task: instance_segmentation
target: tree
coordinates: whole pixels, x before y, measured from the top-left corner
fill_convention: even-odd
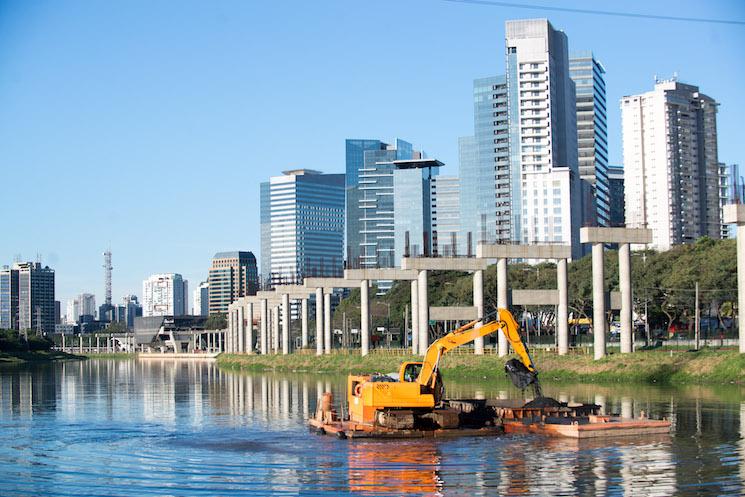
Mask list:
[[[227,317],[225,313],[216,313],[208,316],[208,317],[205,323],[205,329],[210,330],[222,330],[227,328]]]

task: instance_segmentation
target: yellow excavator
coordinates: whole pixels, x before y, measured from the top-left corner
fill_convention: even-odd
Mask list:
[[[521,389],[533,384],[535,398],[542,397],[536,369],[529,353],[519,336],[519,327],[511,313],[502,307],[482,320],[472,321],[433,342],[427,350],[423,362],[403,362],[397,375],[372,374],[368,375],[348,375],[348,391],[349,421],[359,424],[387,426],[397,428],[411,428],[417,419],[432,413],[443,399],[444,391],[442,376],[439,369],[441,359],[448,351],[502,330],[520,360],[512,359],[506,362],[505,369],[514,384]],[[452,424],[446,420],[437,419],[439,425]]]

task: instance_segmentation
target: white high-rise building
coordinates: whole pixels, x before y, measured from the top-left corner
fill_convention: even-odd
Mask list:
[[[192,314],[198,316],[207,316],[209,313],[209,283],[205,281],[200,283],[197,288],[193,292],[193,303]]]
[[[676,244],[689,243],[702,236],[721,237],[720,202],[720,173],[718,159],[716,122],[717,102],[700,92],[698,87],[673,80],[657,82],[653,91],[638,95],[625,96],[621,100],[625,187],[626,223],[627,227],[645,227],[652,230],[652,249],[667,250]]]
[[[507,82],[510,119],[510,161],[513,180],[513,204],[521,213],[517,234],[521,243],[552,243],[571,244],[574,258],[580,256],[579,230],[582,214],[578,162],[575,85],[569,74],[568,38],[563,32],[555,30],[546,19],[513,20],[506,23]]]
[[[95,295],[87,293],[82,293],[68,301],[65,320],[67,324],[74,324],[78,322],[81,315],[87,315],[95,317],[96,315],[96,306]]]
[[[188,302],[188,283],[179,273],[169,273],[167,274],[155,274],[143,281],[143,316],[178,316],[187,314]]]

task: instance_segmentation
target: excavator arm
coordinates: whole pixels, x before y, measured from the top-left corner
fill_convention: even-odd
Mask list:
[[[481,326],[477,326],[481,321],[472,321],[440,338],[431,344],[427,350],[416,382],[434,390],[438,375],[439,363],[443,355],[449,351],[460,346],[471,342],[478,338],[487,336],[501,330],[520,359],[520,361],[526,372],[534,378],[537,372],[529,353],[519,335],[519,327],[511,313],[507,309],[501,308],[497,310],[495,319],[487,322]]]

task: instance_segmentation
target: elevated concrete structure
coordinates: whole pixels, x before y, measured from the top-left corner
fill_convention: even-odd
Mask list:
[[[424,356],[429,345],[429,308],[427,283],[429,270],[474,272],[473,284],[474,288],[473,292],[474,304],[482,315],[484,306],[483,299],[483,271],[488,267],[487,259],[455,257],[403,257],[401,267],[405,270],[418,270],[418,280],[416,286],[418,296],[415,302],[412,296],[412,311],[415,306],[418,311],[418,319],[411,318],[413,323],[412,330],[416,329],[416,335],[412,334],[413,350]],[[476,354],[483,354],[483,338],[477,338],[474,342],[474,350]],[[415,286],[412,282],[412,293]]]
[[[745,355],[745,326],[743,323],[743,315],[745,315],[745,205],[741,204],[729,204],[724,206],[723,218],[725,223],[737,225],[737,244],[736,251],[737,255],[738,305],[738,322],[739,344],[739,352]]]
[[[470,307],[464,306],[440,307],[434,306],[430,306],[429,311],[429,316],[431,320],[440,321],[472,321],[480,317],[479,309],[474,306]]]
[[[344,271],[344,279],[355,280],[372,280],[407,281],[416,280],[418,276],[418,271],[411,269],[407,270],[396,268],[364,268],[362,269],[348,269]]]
[[[606,306],[605,298],[604,277],[603,244],[608,243],[619,244],[619,284],[621,296],[620,311],[621,332],[620,343],[621,353],[629,353],[633,351],[633,313],[632,300],[630,244],[640,245],[652,243],[652,231],[648,229],[636,228],[617,228],[585,227],[580,229],[580,242],[592,244],[593,298],[593,316],[594,356],[595,360],[603,358],[606,352],[605,347],[607,333],[605,316]]]
[[[539,244],[529,245],[507,244],[491,244],[482,242],[477,245],[477,256],[486,259],[497,259],[497,307],[506,309],[509,305],[510,290],[508,288],[507,274],[507,259],[536,260],[557,260],[557,290],[512,290],[512,303],[518,305],[555,305],[557,309],[557,325],[556,329],[560,356],[568,353],[569,334],[568,319],[568,298],[567,261],[572,255],[571,246],[559,244]],[[507,355],[509,346],[505,334],[499,334],[498,343],[498,353],[500,357]]]
[[[477,245],[476,252],[477,257],[488,259],[567,259],[571,258],[571,246],[558,244],[528,245],[504,244],[489,244],[481,242]]]

